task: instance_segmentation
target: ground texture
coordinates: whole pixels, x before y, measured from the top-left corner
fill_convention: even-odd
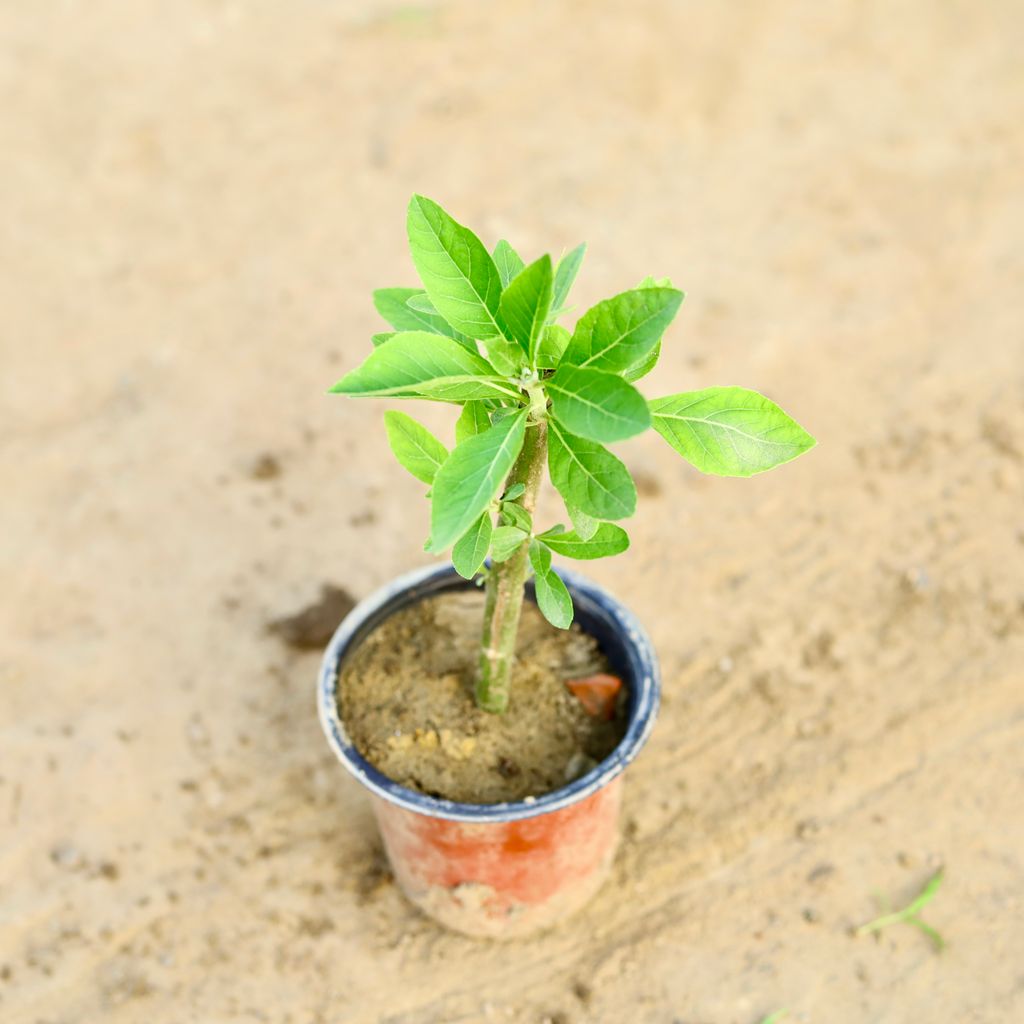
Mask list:
[[[804,1024],[1000,1023],[1024,1019],[1024,365],[1022,5],[912,2],[537,2],[424,4],[98,0],[90,5],[7,3],[0,15],[2,278],[0,633],[0,1019],[11,1024],[178,1022],[754,1024],[778,1008]],[[331,759],[314,714],[315,636],[266,624],[303,609],[330,583],[358,597],[425,559],[422,489],[390,460],[377,406],[325,396],[325,388],[369,349],[372,286],[413,283],[403,240],[403,206],[414,189],[439,198],[491,242],[503,234],[526,253],[590,242],[578,297],[583,305],[651,274],[670,276],[689,293],[648,394],[738,382],[770,393],[820,438],[819,448],[790,467],[748,482],[699,478],[653,433],[620,448],[644,486],[630,555],[589,569],[646,621],[663,661],[666,692],[659,728],[627,779],[625,840],[611,881],[579,919],[537,940],[498,948],[443,933],[409,908],[388,878],[364,796]],[[850,929],[876,914],[875,892],[909,898],[941,863],[947,880],[925,915],[950,941],[940,956],[910,927],[857,940]],[[430,407],[423,418],[449,432],[446,410]]]

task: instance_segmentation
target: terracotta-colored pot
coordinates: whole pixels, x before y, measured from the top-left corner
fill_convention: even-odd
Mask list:
[[[514,938],[551,926],[583,905],[605,880],[617,846],[622,771],[644,744],[653,726],[659,701],[660,677],[652,646],[641,626],[627,609],[594,584],[573,572],[559,571],[573,598],[576,622],[596,639],[627,688],[627,727],[621,743],[600,765],[565,787],[536,798],[482,806],[429,797],[394,783],[364,759],[349,738],[338,713],[337,690],[341,663],[369,633],[391,615],[426,596],[472,587],[448,564],[407,573],[359,604],[341,624],[325,652],[318,684],[319,716],[329,743],[342,764],[368,789],[395,877],[406,896],[430,916],[456,931],[477,936]]]

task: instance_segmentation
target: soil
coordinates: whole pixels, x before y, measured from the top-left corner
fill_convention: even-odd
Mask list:
[[[267,0],[93,0],[88,4],[0,3],[0,197],[0,355],[0,1019],[6,1024],[542,1024],[753,1024],[786,1007],[785,1024],[1007,1024],[1024,1020],[1024,301],[1024,91],[1020,0],[765,0],[738,2]],[[613,448],[646,482],[624,555],[582,567],[642,620],[663,665],[663,705],[650,742],[624,775],[624,837],[610,881],[577,917],[551,933],[506,949],[442,933],[407,904],[389,878],[366,794],[332,757],[314,711],[319,652],[290,647],[264,625],[317,600],[322,580],[362,598],[427,558],[425,487],[394,464],[381,422],[387,403],[347,401],[323,392],[371,349],[373,287],[414,283],[403,224],[413,190],[438,198],[491,242],[506,236],[527,258],[589,242],[574,301],[581,310],[651,274],[669,276],[688,293],[655,370],[638,385],[649,397],[732,382],[765,391],[817,435],[819,447],[790,465],[747,481],[701,478],[652,432]],[[923,916],[949,941],[941,956],[910,926],[859,939],[851,931],[878,914],[876,895],[907,902],[941,862],[947,877]],[[455,415],[438,402],[402,405],[450,446]],[[537,523],[558,523],[561,509],[547,490]]]
[[[566,687],[566,681],[611,671],[596,642],[575,625],[564,632],[549,625],[532,602],[524,602],[508,711],[500,716],[478,710],[472,697],[484,602],[482,592],[470,591],[429,598],[394,615],[370,635],[344,664],[339,692],[340,715],[361,754],[391,779],[423,793],[469,803],[488,804],[543,795],[584,774],[611,753],[625,730],[621,713],[610,721],[588,714]]]

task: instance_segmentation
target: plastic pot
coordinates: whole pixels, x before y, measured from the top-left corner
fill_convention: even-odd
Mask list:
[[[363,758],[351,741],[339,716],[337,694],[341,664],[366,636],[390,616],[425,597],[473,587],[448,565],[418,570],[398,578],[359,604],[343,621],[326,649],[318,682],[319,715],[328,742],[342,764],[368,791],[395,877],[404,894],[423,911],[450,928],[474,936],[513,938],[553,925],[585,903],[605,880],[617,847],[622,772],[650,736],[659,703],[660,677],[653,646],[632,613],[603,590],[574,572],[559,571],[573,598],[576,622],[596,640],[628,690],[626,733],[614,752],[590,772],[555,792],[519,801],[485,805],[457,802],[427,796],[394,783]]]

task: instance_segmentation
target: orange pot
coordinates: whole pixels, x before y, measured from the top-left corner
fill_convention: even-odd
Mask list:
[[[430,797],[394,783],[363,759],[347,735],[338,713],[337,689],[340,667],[346,655],[383,620],[413,602],[438,593],[472,586],[447,565],[420,570],[400,578],[359,604],[340,626],[325,652],[318,687],[319,713],[329,743],[345,767],[370,791],[373,807],[396,880],[408,898],[430,916],[454,930],[477,936],[512,939],[553,925],[585,903],[606,878],[617,845],[622,772],[648,738],[657,710],[661,682],[653,649],[641,627],[628,610],[595,585],[574,573],[560,572],[572,596],[578,623],[595,637],[627,689],[627,726],[622,742],[600,765],[562,789],[532,799],[492,805],[467,804]]]

